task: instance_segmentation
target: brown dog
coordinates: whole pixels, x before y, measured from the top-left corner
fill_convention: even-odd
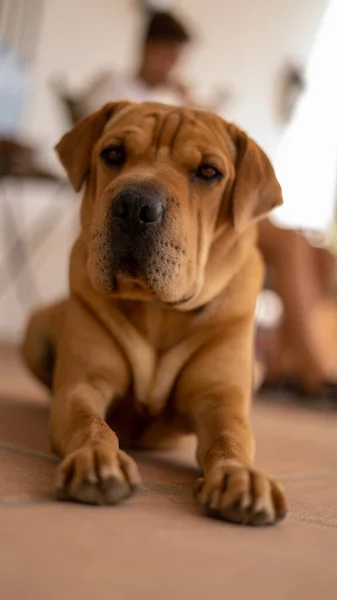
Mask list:
[[[57,490],[60,497],[96,504],[114,504],[129,496],[140,480],[136,464],[118,445],[161,446],[172,433],[195,431],[198,443],[197,456],[204,477],[198,481],[197,498],[210,514],[242,524],[272,524],[285,515],[285,501],[277,483],[252,468],[254,444],[249,422],[251,388],[254,308],[264,271],[255,245],[256,231],[254,223],[283,201],[271,164],[260,148],[240,130],[212,114],[151,103],[139,104],[123,102],[109,104],[83,121],[63,137],[56,149],[76,191],[86,182],[81,214],[81,233],[73,248],[70,264],[70,299],[32,316],[23,350],[29,367],[54,393],[51,409],[51,441],[56,451],[63,459],[58,469]]]

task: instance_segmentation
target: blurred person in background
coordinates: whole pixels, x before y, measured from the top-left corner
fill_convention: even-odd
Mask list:
[[[263,378],[275,385],[284,385],[289,384],[301,394],[316,394],[337,395],[337,303],[333,290],[335,275],[335,257],[328,249],[314,246],[305,236],[291,229],[284,229],[276,226],[270,221],[266,219],[259,224],[259,246],[267,266],[268,281],[267,287],[275,291],[281,300],[283,312],[280,322],[268,334],[262,348],[264,374],[258,373],[261,384]]]
[[[122,75],[110,73],[101,74],[90,86],[82,96],[80,111],[83,116],[94,112],[107,102],[119,99],[128,99],[136,102],[155,101],[174,105],[193,104],[187,87],[174,77],[175,70],[179,63],[186,45],[191,41],[191,35],[183,24],[169,12],[155,12],[150,14],[149,20],[143,36],[140,53],[140,62],[135,73],[130,75],[126,74]]]
[[[61,79],[53,82],[54,91],[66,110],[72,124],[102,107],[106,102],[127,99],[136,102],[154,101],[172,105],[187,105],[216,111],[223,107],[231,96],[229,90],[225,87],[218,87],[212,94],[206,106],[202,106],[196,99],[188,86],[177,74],[185,50],[192,40],[192,34],[182,22],[170,12],[147,10],[145,14],[145,25],[141,40],[140,53],[140,60],[134,72],[130,73],[105,72],[97,75],[87,88],[75,95],[69,93]]]

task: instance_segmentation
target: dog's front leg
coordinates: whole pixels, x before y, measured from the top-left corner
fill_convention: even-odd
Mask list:
[[[225,338],[214,340],[202,349],[189,364],[181,375],[176,392],[176,404],[179,411],[188,417],[197,435],[198,441],[197,459],[203,471],[203,477],[197,482],[196,497],[210,515],[241,524],[261,525],[274,523],[285,515],[286,509],[283,494],[278,484],[252,466],[254,451],[254,440],[249,424],[249,410],[251,391],[252,365],[252,319],[244,319],[227,329]]]
[[[118,347],[106,332],[84,308],[72,300],[68,306],[63,329],[57,348],[57,358],[54,382],[54,396],[52,400],[50,430],[53,447],[62,459],[57,471],[56,488],[58,497],[93,504],[115,504],[130,495],[141,479],[136,464],[128,455],[119,449],[118,438],[105,421],[106,409],[115,397],[125,394],[130,382],[130,375],[128,367]]]

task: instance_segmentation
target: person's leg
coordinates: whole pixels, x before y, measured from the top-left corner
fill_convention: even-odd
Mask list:
[[[312,247],[313,254],[318,282],[320,287],[320,291],[322,298],[326,298],[331,295],[333,288],[334,277],[335,271],[335,257],[331,252],[324,248],[320,248]]]
[[[259,246],[266,262],[274,271],[276,284],[276,290],[279,294],[283,303],[284,313],[282,323],[278,330],[274,341],[276,346],[270,350],[268,369],[271,376],[276,377],[287,371],[296,371],[304,386],[311,390],[318,388],[324,381],[326,376],[324,364],[317,341],[311,317],[313,309],[321,295],[321,287],[317,275],[314,254],[314,249],[303,236],[292,230],[281,229],[266,220],[259,225]]]

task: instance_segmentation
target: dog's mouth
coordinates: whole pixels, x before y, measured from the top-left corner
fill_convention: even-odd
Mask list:
[[[193,299],[195,294],[193,293],[191,294],[188,295],[188,296],[176,301],[170,302],[166,302],[167,305],[172,308],[177,308],[186,304]]]
[[[113,265],[113,274],[111,280],[113,282],[112,289],[113,291],[122,293],[127,290],[140,291],[152,294],[153,295],[154,291],[147,273],[141,261],[130,253],[120,258],[117,265]]]
[[[141,276],[141,268],[139,262],[133,255],[129,254],[120,259],[118,270],[118,274],[127,276],[133,279],[139,279]]]

